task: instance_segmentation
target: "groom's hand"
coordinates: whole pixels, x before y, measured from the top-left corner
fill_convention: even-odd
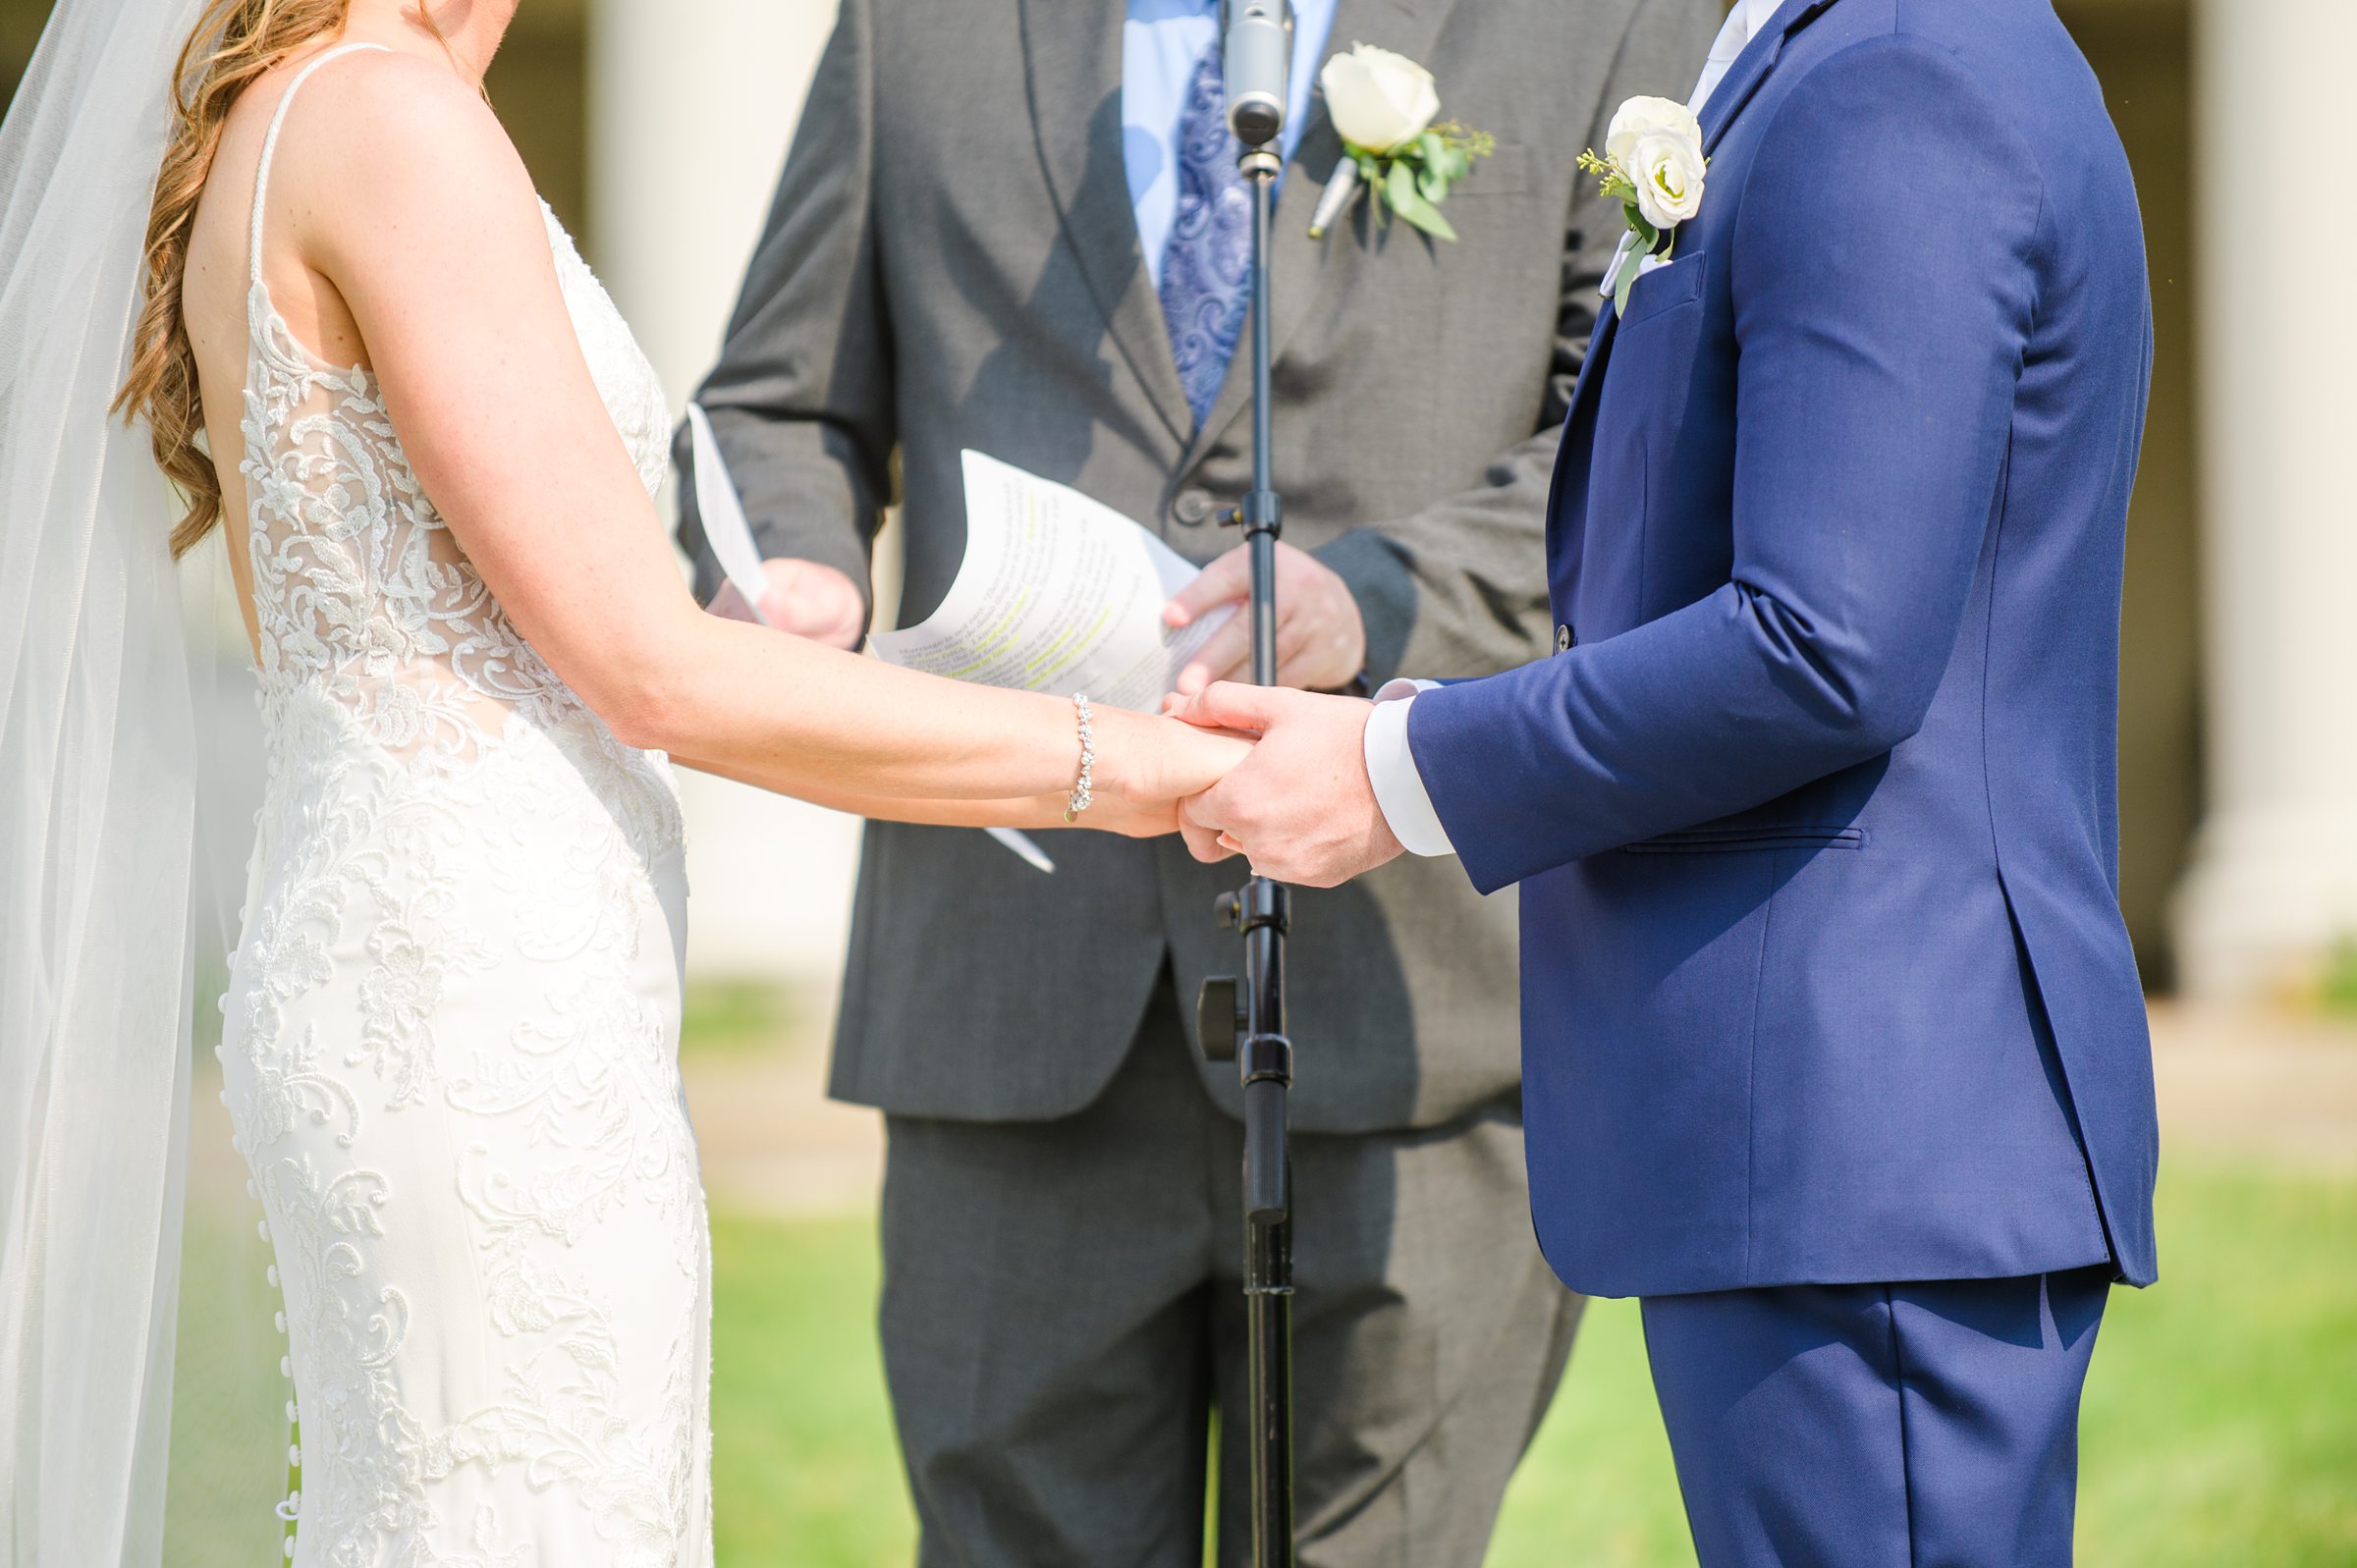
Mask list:
[[[1359,609],[1344,580],[1315,557],[1280,541],[1275,550],[1276,577],[1278,680],[1281,685],[1314,690],[1342,688],[1360,676],[1366,664],[1366,633]],[[1221,605],[1238,605],[1240,611],[1216,632],[1177,678],[1178,693],[1192,697],[1214,682],[1247,675],[1250,651],[1248,618],[1240,609],[1249,594],[1249,546],[1239,546],[1212,562],[1165,607],[1166,624],[1182,628]]]
[[[1212,861],[1240,851],[1260,875],[1302,887],[1335,887],[1404,852],[1381,811],[1364,764],[1364,732],[1371,704],[1363,700],[1222,682],[1174,707],[1178,716],[1195,724],[1259,734],[1259,744],[1221,783],[1180,804],[1180,828],[1197,858]]]
[[[865,617],[865,606],[859,589],[841,569],[815,562],[794,559],[766,559],[762,564],[767,582],[761,605],[762,614],[770,625],[842,650],[856,648]],[[725,585],[711,609],[731,619],[749,620],[733,588]]]

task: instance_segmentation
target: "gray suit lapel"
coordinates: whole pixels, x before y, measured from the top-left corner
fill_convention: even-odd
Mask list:
[[[1124,8],[1111,0],[1020,0],[1021,27],[1035,141],[1047,180],[1082,272],[1124,356],[1179,444],[1191,434],[1192,419],[1158,297],[1143,260],[1126,180],[1122,129],[1122,44]]]
[[[1309,218],[1343,152],[1321,92],[1308,105],[1309,118],[1285,180],[1272,233],[1273,358],[1281,361],[1290,337],[1313,312],[1326,292],[1355,264],[1360,246],[1351,224],[1340,223],[1321,242],[1308,239]],[[1429,65],[1429,50],[1456,0],[1340,0],[1326,46],[1327,58],[1361,42],[1379,45]],[[1191,468],[1247,407],[1250,390],[1250,330],[1248,322],[1211,411],[1191,441],[1181,471]],[[1444,115],[1451,113],[1443,81]],[[1415,238],[1403,233],[1394,243]]]

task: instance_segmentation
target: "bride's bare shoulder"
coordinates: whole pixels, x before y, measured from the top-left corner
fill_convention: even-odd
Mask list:
[[[293,217],[304,226],[304,239],[334,247],[382,239],[400,228],[457,210],[472,222],[503,209],[537,226],[537,204],[531,181],[512,141],[481,93],[439,59],[396,50],[356,49],[324,61],[290,107],[274,162],[273,188],[284,178]],[[304,67],[300,61],[273,72],[287,81],[255,96],[273,105]]]

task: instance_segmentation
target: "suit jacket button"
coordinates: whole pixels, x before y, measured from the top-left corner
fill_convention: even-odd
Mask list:
[[[1576,640],[1572,627],[1567,623],[1559,623],[1556,629],[1555,647],[1558,653],[1568,651],[1575,644]]]
[[[1174,515],[1180,524],[1191,527],[1201,526],[1212,519],[1219,510],[1219,505],[1213,496],[1200,488],[1189,488],[1178,494],[1174,507]]]

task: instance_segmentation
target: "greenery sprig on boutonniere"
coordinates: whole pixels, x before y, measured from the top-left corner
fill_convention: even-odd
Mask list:
[[[1676,230],[1700,211],[1708,167],[1700,122],[1687,106],[1657,97],[1635,97],[1620,106],[1609,128],[1606,153],[1601,157],[1591,148],[1580,155],[1578,167],[1601,178],[1603,195],[1622,202],[1629,233],[1623,240],[1605,285],[1619,314],[1625,315],[1630,289],[1651,264],[1666,263],[1674,251]]]
[[[1319,76],[1331,116],[1343,143],[1344,156],[1329,182],[1309,228],[1310,238],[1320,240],[1354,197],[1362,182],[1379,207],[1386,207],[1422,232],[1442,241],[1455,241],[1458,235],[1439,210],[1453,187],[1471,175],[1475,162],[1495,152],[1495,137],[1453,122],[1436,123],[1440,102],[1433,77],[1425,68],[1401,55],[1362,43],[1329,60]]]

